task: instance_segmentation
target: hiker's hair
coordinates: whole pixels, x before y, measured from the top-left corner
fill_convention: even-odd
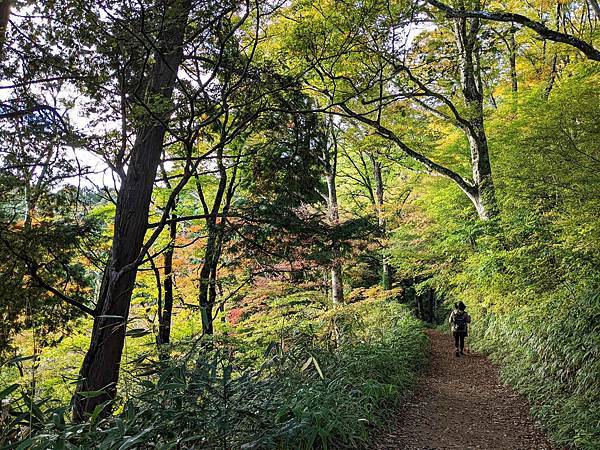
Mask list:
[[[457,309],[458,309],[459,305],[459,303],[457,302],[454,303],[454,308]]]
[[[466,305],[461,301],[460,301],[456,304],[457,306],[460,311],[464,311],[466,309]]]

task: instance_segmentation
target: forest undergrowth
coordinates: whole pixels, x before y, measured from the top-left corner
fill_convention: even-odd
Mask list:
[[[99,407],[86,424],[74,424],[69,419],[69,407],[61,401],[48,397],[32,397],[32,384],[10,385],[2,391],[2,398],[10,399],[11,417],[3,416],[2,448],[34,449],[51,448],[241,448],[245,449],[272,448],[359,448],[367,445],[374,430],[389,411],[396,407],[415,381],[417,373],[424,361],[426,339],[420,321],[414,318],[407,307],[383,295],[349,304],[327,311],[314,305],[320,293],[279,286],[288,295],[259,295],[253,299],[265,310],[264,314],[253,314],[231,326],[224,336],[210,340],[184,339],[173,346],[163,360],[137,355],[136,371],[125,376],[117,414],[103,419]]]
[[[493,360],[501,366],[503,379],[530,400],[533,414],[549,431],[554,441],[559,445],[591,450],[600,447],[600,296],[597,290],[574,290],[566,288],[546,298],[540,298],[534,304],[518,307],[502,315],[490,313],[483,315],[481,325],[474,328],[475,347],[489,354]]]

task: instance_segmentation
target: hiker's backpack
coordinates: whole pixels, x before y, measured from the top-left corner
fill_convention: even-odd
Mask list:
[[[464,312],[460,312],[456,314],[455,314],[453,322],[454,326],[454,330],[452,331],[466,332],[467,330],[467,314]]]

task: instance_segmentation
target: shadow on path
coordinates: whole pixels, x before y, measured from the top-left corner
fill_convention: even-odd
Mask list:
[[[417,386],[413,397],[408,399],[404,406],[392,420],[389,432],[381,437],[374,448],[381,449],[442,450],[448,449],[523,450],[548,450],[553,449],[543,433],[534,423],[530,415],[527,401],[499,381],[498,371],[484,356],[474,353],[455,358],[453,338],[449,335],[433,330],[427,330],[431,346],[430,365]]]

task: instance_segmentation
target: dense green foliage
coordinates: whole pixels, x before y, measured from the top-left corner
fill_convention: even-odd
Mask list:
[[[463,300],[474,312],[473,336],[477,347],[492,355],[502,368],[505,380],[529,398],[534,412],[559,444],[575,444],[578,448],[593,449],[600,445],[598,430],[600,387],[598,373],[600,366],[599,339],[600,239],[598,190],[600,186],[598,150],[600,98],[598,70],[585,63],[571,68],[547,102],[541,100],[538,85],[514,99],[506,100],[490,117],[490,135],[493,148],[499,199],[502,205],[500,217],[492,223],[463,220],[473,213],[453,188],[438,182],[429,186],[406,215],[407,221],[394,233],[391,259],[402,274],[425,277],[420,287],[433,286],[453,298]]]
[[[11,404],[22,413],[12,418],[2,437],[4,444],[23,439],[21,448],[91,448],[130,448],[143,443],[164,448],[201,446],[205,448],[356,448],[367,444],[372,430],[414,382],[416,372],[423,361],[425,338],[420,324],[403,306],[391,301],[374,299],[346,305],[332,311],[306,306],[314,301],[314,293],[264,298],[273,306],[271,314],[243,320],[230,330],[232,337],[215,339],[208,345],[194,340],[177,344],[177,356],[167,361],[144,364],[130,381],[120,412],[110,419],[93,418],[89,424],[75,425],[69,423],[64,406],[55,409],[53,401],[31,399],[24,390],[9,386],[1,397],[11,394],[18,399]],[[269,345],[259,345],[244,338],[244,333],[261,335],[257,340]],[[29,427],[35,431],[35,437],[26,440]],[[10,435],[20,429],[26,434],[20,436]]]
[[[496,362],[502,365],[504,378],[520,392],[531,398],[534,414],[547,426],[555,440],[562,445],[573,443],[579,448],[596,449],[600,443],[598,420],[600,416],[600,380],[598,376],[600,369],[600,329],[598,320],[600,316],[600,298],[597,287],[593,290],[577,290],[565,288],[545,298],[539,297],[531,305],[518,307],[509,312],[499,315],[491,313],[483,316],[481,325],[476,328],[477,347],[491,354]]]

